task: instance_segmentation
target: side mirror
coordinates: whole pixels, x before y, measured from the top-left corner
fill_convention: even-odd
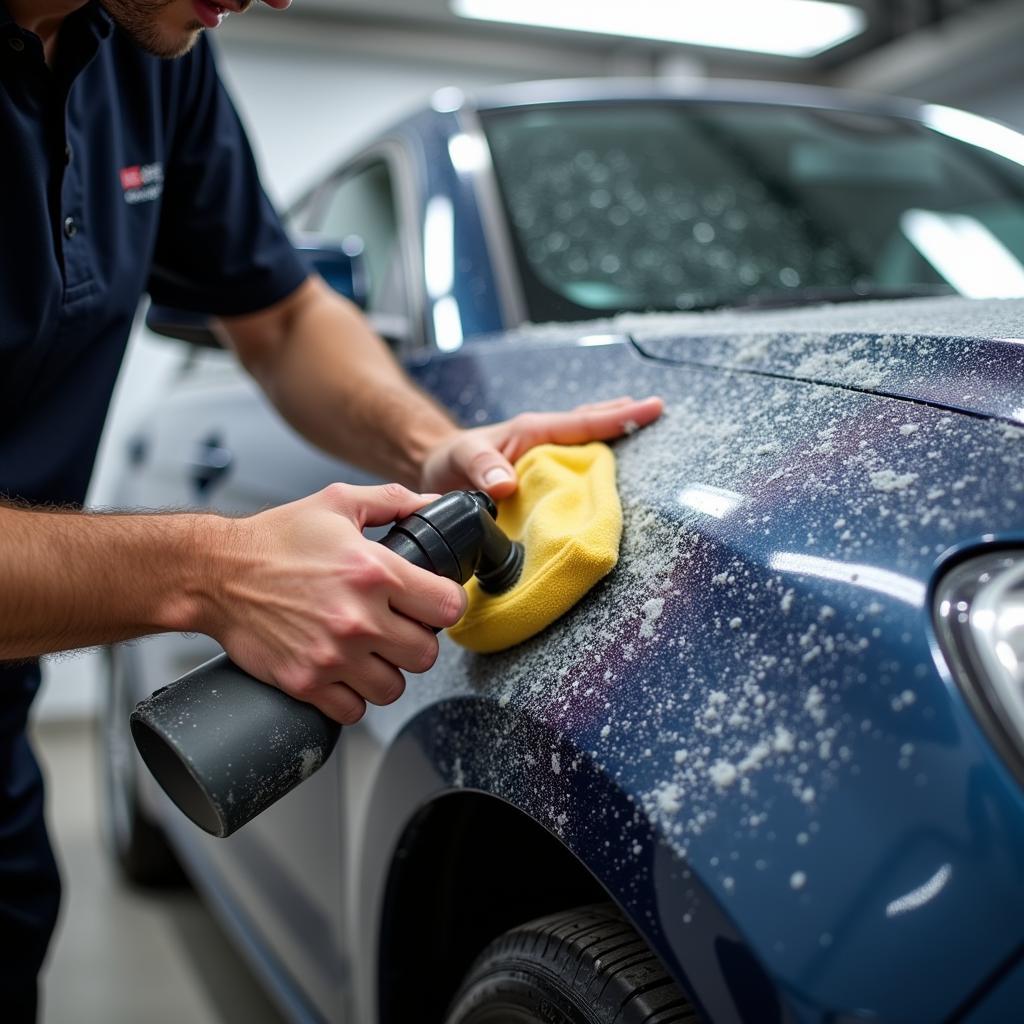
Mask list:
[[[311,271],[319,274],[328,285],[361,308],[365,308],[368,296],[368,280],[362,239],[357,236],[349,236],[340,243],[331,243],[318,239],[299,239],[295,245],[297,252],[304,257]],[[151,304],[146,315],[146,326],[158,335],[184,341],[199,347],[220,348],[219,343],[209,325],[208,314],[173,307]]]

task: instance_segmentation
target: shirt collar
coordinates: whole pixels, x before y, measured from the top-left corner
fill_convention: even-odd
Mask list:
[[[95,31],[96,36],[101,39],[109,37],[114,30],[114,20],[98,0],[90,0],[84,7],[72,13],[69,17],[82,17]],[[0,31],[11,28],[18,31],[19,29],[8,9],[4,0],[0,0]]]

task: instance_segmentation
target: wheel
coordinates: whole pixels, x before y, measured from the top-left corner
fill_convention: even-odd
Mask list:
[[[162,831],[145,813],[139,801],[137,783],[138,762],[130,732],[129,717],[134,705],[125,673],[126,654],[117,648],[107,648],[106,652],[107,670],[102,691],[101,714],[98,721],[102,784],[102,823],[106,844],[124,876],[133,883],[149,887],[163,887],[183,883],[184,874]]]
[[[445,1024],[690,1024],[699,1021],[691,1005],[640,936],[612,904],[601,904],[559,913],[518,926],[495,940],[475,962],[452,1004]]]

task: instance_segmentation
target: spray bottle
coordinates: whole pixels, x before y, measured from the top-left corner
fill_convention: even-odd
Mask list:
[[[341,727],[319,710],[253,678],[222,654],[159,690],[138,704],[130,719],[132,735],[142,759],[171,800],[197,825],[218,838],[230,835],[315,772],[326,761],[337,742]],[[524,555],[521,545],[510,540],[496,524],[496,506],[487,494],[476,491],[452,491],[394,525],[380,543],[418,566],[463,584],[475,574],[483,590],[498,594],[513,587],[521,573]]]

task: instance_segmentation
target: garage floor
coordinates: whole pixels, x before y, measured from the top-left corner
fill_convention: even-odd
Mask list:
[[[58,929],[43,977],[44,1002],[40,1024],[263,1024],[281,1024],[282,1020],[193,891],[149,892],[134,890],[119,880],[102,846],[97,803],[98,767],[91,723],[46,724],[36,729],[36,745],[49,785],[49,821],[64,879],[64,900]]]

